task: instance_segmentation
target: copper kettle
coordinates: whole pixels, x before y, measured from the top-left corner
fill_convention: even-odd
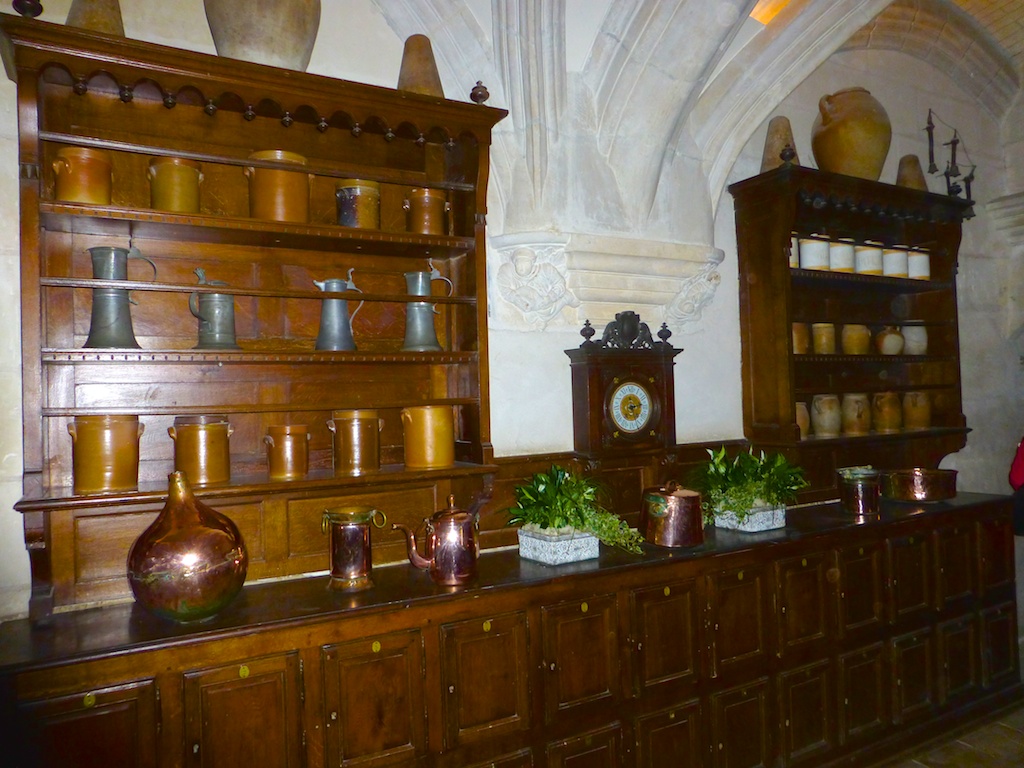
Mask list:
[[[455,507],[454,495],[448,495],[448,508],[438,511],[431,517],[424,520],[426,531],[426,556],[421,556],[418,551],[414,532],[404,525],[392,523],[392,530],[401,530],[407,538],[409,561],[417,568],[430,571],[430,575],[434,582],[443,586],[463,586],[475,578],[477,571],[476,564],[479,553],[479,513],[460,510]]]

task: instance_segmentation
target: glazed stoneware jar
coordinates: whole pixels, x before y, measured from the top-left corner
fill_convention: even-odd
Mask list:
[[[896,327],[888,326],[877,334],[875,339],[876,347],[879,353],[885,355],[898,355],[902,353],[905,345],[905,341],[901,332]]]
[[[848,393],[843,396],[841,409],[842,415],[842,433],[849,435],[866,435],[871,429],[871,407],[866,393]]]
[[[875,181],[879,179],[891,143],[891,124],[885,109],[865,88],[855,87],[824,96],[819,100],[819,111],[812,128],[812,152],[819,168],[824,171],[852,176]]]
[[[876,392],[872,399],[872,421],[875,431],[882,433],[894,433],[902,430],[902,406],[897,392]]]
[[[866,354],[870,351],[871,343],[871,334],[870,330],[866,325],[860,324],[846,324],[842,326],[841,337],[842,354],[851,355],[862,355]]]
[[[924,430],[931,428],[931,401],[928,393],[920,391],[905,392],[902,403],[903,427],[907,430]]]
[[[810,416],[813,432],[816,437],[837,437],[840,433],[842,421],[840,402],[838,396],[834,394],[818,394],[813,397],[810,412]]]

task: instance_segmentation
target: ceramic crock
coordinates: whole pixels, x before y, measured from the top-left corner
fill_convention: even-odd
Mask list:
[[[170,157],[158,157],[151,161],[148,170],[148,176],[150,180],[151,204],[152,209],[178,213],[198,213],[200,209],[200,185],[203,180],[200,163],[186,158]]]
[[[73,486],[75,494],[84,494],[109,491],[136,490],[138,486],[139,442],[145,428],[136,415],[84,415],[75,417],[73,422],[67,426],[72,442]]]
[[[903,427],[907,430],[924,430],[931,428],[931,402],[929,393],[921,391],[909,391],[904,394],[902,404]]]
[[[58,150],[57,156],[52,165],[56,176],[55,195],[57,200],[97,205],[109,205],[111,201],[112,181],[111,172],[112,164],[111,155],[108,151],[81,147],[64,147]]]
[[[840,403],[838,396],[834,394],[819,394],[813,396],[810,411],[810,416],[813,432],[816,437],[835,437],[839,436],[842,421]]]
[[[842,425],[842,433],[848,435],[865,435],[870,431],[871,423],[871,406],[866,393],[848,393],[843,395],[841,403]]]
[[[814,354],[819,355],[834,354],[836,351],[836,346],[835,327],[833,323],[812,323],[812,346]]]
[[[196,499],[184,473],[176,471],[170,474],[167,502],[155,520],[132,545],[127,560],[128,581],[137,602],[160,617],[184,623],[199,621],[212,617],[226,606],[241,590],[247,573],[248,557],[243,537],[232,520]]]
[[[820,170],[878,181],[891,143],[891,126],[887,113],[880,103],[865,88],[855,87],[824,96],[819,100],[819,112],[812,127],[812,152]]]
[[[404,432],[404,459],[407,468],[435,468],[448,467],[454,464],[454,419],[452,407],[445,405],[433,405],[431,406],[413,406],[402,409],[401,416]]]
[[[303,477],[308,473],[309,443],[311,436],[306,425],[290,424],[292,425],[271,425],[263,439],[267,449],[268,475],[271,480],[290,480]]]
[[[904,351],[905,341],[903,335],[896,327],[886,326],[875,336],[875,344],[879,353],[885,355],[899,355]]]
[[[413,188],[409,193],[403,205],[404,209],[408,212],[408,230],[413,233],[421,234],[442,235],[446,234],[445,221],[445,213],[450,211],[450,205],[447,201],[445,191],[440,189],[422,188]]]
[[[320,25],[321,11],[321,0],[279,0],[240,4],[237,0],[204,0],[205,11],[216,50],[219,56],[301,71],[305,71],[309,63]]]
[[[875,431],[882,433],[894,433],[902,430],[902,406],[897,392],[876,392],[872,398],[872,421]]]
[[[230,455],[229,438],[233,431],[225,415],[196,415],[175,417],[173,426],[168,428],[168,433],[174,442],[174,470],[186,473],[189,482],[194,485],[227,482],[230,478]]]
[[[380,229],[380,186],[378,182],[353,178],[339,180],[336,190],[336,200],[338,224],[347,227],[370,229]]]
[[[307,223],[309,214],[310,174],[304,171],[293,171],[274,168],[247,166],[243,170],[249,180],[250,214],[252,218],[271,221]],[[251,153],[249,159],[259,161],[269,161],[305,167],[306,158],[296,153],[282,150],[264,150]]]
[[[353,409],[351,410],[335,410],[327,424],[328,428],[333,434],[334,471],[336,475],[356,475],[378,471],[380,467],[379,435],[385,423],[376,409]]]
[[[841,330],[841,345],[843,354],[850,355],[863,355],[869,353],[871,346],[871,331],[866,325],[860,324],[844,324]]]

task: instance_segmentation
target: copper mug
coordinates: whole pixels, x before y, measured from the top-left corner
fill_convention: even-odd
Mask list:
[[[93,415],[89,416],[76,416],[73,423],[66,425],[72,440],[73,486],[75,494],[85,494],[97,492],[134,490],[138,488],[139,442],[145,428],[136,415]]]
[[[678,487],[678,483],[670,482],[662,487],[652,487],[643,489],[640,523],[640,530],[648,542],[659,546],[670,547],[691,547],[700,545],[704,542],[703,525],[703,513],[701,507],[701,497],[698,492]]]
[[[308,472],[308,444],[311,436],[306,425],[271,425],[263,439],[267,447],[268,469],[269,478],[273,480],[290,480],[304,477]]]
[[[384,420],[380,418],[377,410],[367,409],[335,410],[327,423],[328,428],[333,434],[334,471],[336,475],[357,475],[369,472],[377,472],[380,468],[379,435],[384,425]]]
[[[387,521],[386,515],[378,509],[366,505],[324,509],[322,520],[322,532],[330,535],[330,578],[327,589],[343,591],[359,591],[371,588],[373,584],[371,576],[372,565],[371,526],[383,528]]]
[[[229,438],[233,431],[226,416],[219,415],[176,416],[173,426],[168,428],[168,433],[174,442],[174,469],[185,473],[189,482],[195,485],[225,482],[230,480],[230,457]]]

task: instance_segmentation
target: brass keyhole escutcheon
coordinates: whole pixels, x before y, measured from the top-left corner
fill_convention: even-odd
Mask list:
[[[249,677],[250,673],[250,668],[246,665],[241,665],[239,668],[239,677],[243,679]]]
[[[381,643],[376,640],[372,642],[371,647],[373,653],[379,653],[381,650]]]
[[[664,596],[668,597],[671,593],[671,588],[667,586],[663,588],[663,592]]]
[[[484,632],[490,632],[492,627],[491,621],[486,619],[483,623],[482,627]]]
[[[584,602],[581,603],[580,609],[582,613],[586,613],[589,611],[589,607],[588,603],[584,601]]]
[[[90,692],[83,696],[82,705],[85,708],[91,708],[95,706],[96,702],[96,697],[95,693]]]

